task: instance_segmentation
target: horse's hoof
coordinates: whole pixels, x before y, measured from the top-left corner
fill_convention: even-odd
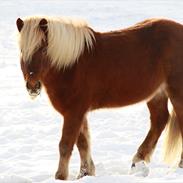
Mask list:
[[[62,173],[58,172],[56,172],[55,177],[55,179],[64,180],[66,180],[66,176],[63,176]]]
[[[86,173],[79,173],[78,177],[77,178],[77,179],[81,179],[82,177],[89,176],[89,174],[85,172]]]
[[[95,176],[95,167],[93,162],[92,159],[89,165],[87,164],[86,164],[80,168],[80,172],[77,178],[78,179],[79,179],[86,176]]]
[[[149,168],[144,161],[139,161],[141,162],[133,163],[132,162],[131,171],[130,169],[130,174],[136,175],[137,176],[141,176],[145,177],[148,176],[149,172]]]
[[[86,168],[82,168],[81,167],[80,172],[77,178],[78,179],[79,179],[86,176],[91,176],[93,174],[90,174],[88,170]]]

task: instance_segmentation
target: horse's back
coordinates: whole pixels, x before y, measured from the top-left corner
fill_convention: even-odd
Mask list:
[[[175,37],[177,41],[182,35],[182,46],[183,44],[183,26],[170,20],[162,19],[151,19],[139,23],[132,27],[116,31],[102,33],[98,33],[96,40],[96,51],[92,58],[91,56],[90,74],[94,76],[90,81],[94,89],[94,97],[99,104],[97,105],[110,106],[127,105],[141,101],[146,99],[154,93],[165,82],[169,63],[175,51]]]

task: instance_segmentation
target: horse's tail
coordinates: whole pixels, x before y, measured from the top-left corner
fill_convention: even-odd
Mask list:
[[[182,148],[182,137],[180,128],[179,124],[177,120],[176,114],[173,110],[172,113],[165,130],[165,137],[163,147],[163,154],[165,163],[170,164],[168,165],[174,166],[178,164],[181,158]]]

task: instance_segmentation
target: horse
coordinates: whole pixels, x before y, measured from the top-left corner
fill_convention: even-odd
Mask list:
[[[58,169],[55,175],[56,179],[67,180],[69,172],[68,167],[73,148],[76,143],[80,156],[80,170],[78,178],[95,175],[95,167],[91,153],[89,128],[87,120],[87,112],[101,108],[107,108],[128,106],[142,101],[146,101],[150,114],[150,128],[147,135],[134,156],[132,160],[132,168],[136,168],[137,164],[142,162],[146,168],[148,163],[159,138],[165,127],[168,129],[164,147],[165,151],[164,155],[167,162],[171,162],[182,168],[183,164],[182,142],[183,132],[183,42],[183,26],[175,21],[166,19],[149,19],[136,24],[130,27],[125,28],[108,32],[98,32],[91,28],[86,21],[78,18],[42,16],[33,16],[22,19],[18,18],[16,22],[18,30],[20,53],[20,63],[27,90],[31,98],[40,95],[42,85],[45,89],[53,107],[62,115],[64,119],[61,139],[59,143],[59,162]],[[168,100],[172,105],[172,113],[168,109]]]

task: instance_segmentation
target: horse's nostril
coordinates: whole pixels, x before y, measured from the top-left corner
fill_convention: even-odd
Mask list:
[[[41,84],[40,81],[38,81],[35,86],[36,89],[40,89],[41,88]]]
[[[30,89],[30,86],[28,82],[26,82],[26,88],[29,89]]]

